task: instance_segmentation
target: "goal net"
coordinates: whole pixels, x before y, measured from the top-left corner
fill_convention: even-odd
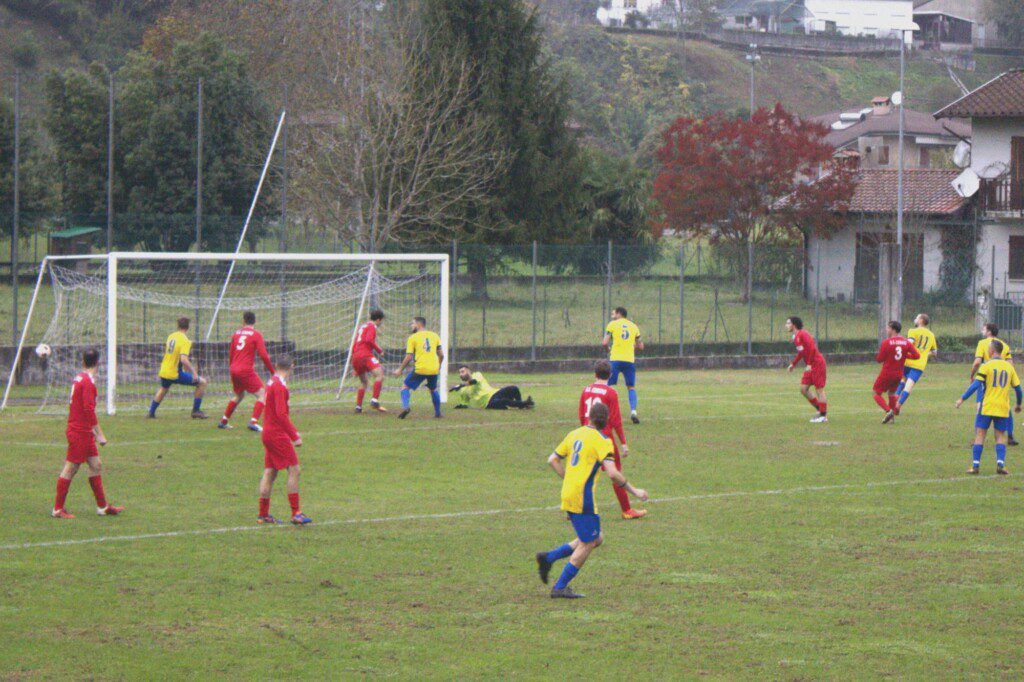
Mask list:
[[[172,254],[116,253],[105,256],[44,259],[19,348],[10,372],[1,409],[27,405],[41,412],[66,411],[67,393],[85,349],[94,346],[102,353],[97,384],[106,411],[146,409],[159,384],[158,374],[167,337],[176,330],[178,318],[189,317],[190,360],[209,383],[203,407],[215,417],[232,391],[229,373],[230,340],[247,310],[256,314],[256,328],[263,333],[271,358],[286,352],[295,359],[295,369],[289,386],[294,404],[324,403],[344,397],[360,384],[351,369],[348,354],[356,331],[374,309],[381,309],[386,317],[377,334],[385,373],[397,368],[403,358],[412,317],[423,316],[447,346],[449,257],[444,254]],[[192,388],[174,385],[160,409],[191,408]],[[397,391],[401,380],[386,376],[385,391]],[[32,351],[44,343],[52,352],[45,358]],[[256,369],[265,382],[270,377],[257,357]],[[446,367],[442,367],[441,390],[444,398]],[[396,393],[383,395],[385,404]]]

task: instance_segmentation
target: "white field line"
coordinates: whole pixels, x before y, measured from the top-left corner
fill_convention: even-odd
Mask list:
[[[649,504],[661,504],[686,501],[694,502],[710,500],[751,497],[776,496],[794,494],[881,488],[908,485],[924,485],[995,479],[996,475],[982,476],[963,476],[943,478],[916,479],[812,486],[800,486],[791,488],[695,494],[652,499]],[[79,539],[30,542],[0,545],[0,551],[12,551],[17,550],[119,542],[132,542],[151,539],[204,536],[262,530],[264,526],[254,525],[171,531],[132,535],[113,535]],[[559,506],[512,508],[425,514],[416,514],[356,519],[336,519],[313,523],[312,528],[417,521],[559,511]],[[270,526],[264,530],[270,531],[276,527]]]
[[[566,418],[555,420],[522,420],[491,422],[464,422],[435,424],[392,429],[389,433],[398,435],[406,432],[423,431],[465,430],[484,427],[488,429],[564,425],[577,424],[575,419]],[[645,423],[740,419],[744,421],[754,419],[773,419],[794,415],[798,418],[813,414],[813,409],[808,406],[806,410],[795,408],[789,408],[784,411],[768,413],[746,414],[731,413],[725,414],[666,417],[655,417],[644,419]],[[309,435],[319,436],[366,435],[375,433],[371,428],[358,429],[329,430],[303,429],[299,430],[304,438]],[[180,442],[174,439],[137,441],[109,441],[106,447],[130,447],[168,444]],[[11,441],[11,444],[20,447],[45,448],[66,448],[66,441],[46,443],[42,442],[25,442]],[[839,416],[858,414],[884,414],[878,407],[866,408],[842,411]],[[188,438],[188,444],[223,441],[226,436]],[[243,426],[238,426],[235,430],[245,430]]]

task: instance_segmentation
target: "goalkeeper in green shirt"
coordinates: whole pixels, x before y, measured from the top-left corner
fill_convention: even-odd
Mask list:
[[[460,383],[451,388],[456,404],[454,409],[465,409],[471,407],[483,409],[506,410],[510,408],[517,409],[532,409],[534,405],[533,398],[528,396],[524,402],[519,388],[514,385],[507,386],[500,389],[494,389],[481,372],[472,372],[466,365],[459,368]]]

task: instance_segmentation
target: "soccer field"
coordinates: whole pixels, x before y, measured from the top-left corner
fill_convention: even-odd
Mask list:
[[[517,382],[539,403],[535,412],[453,411],[435,422],[425,392],[413,394],[414,413],[405,421],[342,409],[295,409],[292,416],[303,437],[302,508],[316,522],[309,527],[256,527],[256,487],[263,463],[259,436],[241,428],[251,403],[242,404],[231,432],[168,409],[155,423],[136,415],[100,419],[111,443],[101,451],[107,496],[128,510],[117,518],[97,517],[83,468],[67,501],[76,521],[50,520],[56,476],[65,455],[62,418],[3,416],[3,523],[0,527],[0,678],[144,678],[323,679],[386,675],[401,678],[691,678],[1016,678],[1024,674],[1018,643],[1024,638],[1020,448],[1010,448],[1007,477],[996,478],[991,440],[978,478],[966,476],[973,419],[971,404],[956,412],[952,404],[967,384],[967,367],[932,365],[894,426],[884,426],[869,393],[876,366],[830,367],[828,425],[809,424],[813,411],[798,394],[799,374],[781,371],[645,372],[639,378],[641,425],[626,427],[632,455],[624,461],[627,477],[650,492],[649,516],[639,521],[621,521],[609,482],[603,475],[597,489],[606,540],[572,583],[586,600],[552,600],[538,579],[533,556],[571,539],[572,529],[557,510],[560,482],[544,460],[574,423],[579,392],[591,379],[584,375],[490,376],[494,385]],[[271,512],[287,517],[283,479],[278,479]],[[203,407],[218,415],[226,396],[213,395]]]

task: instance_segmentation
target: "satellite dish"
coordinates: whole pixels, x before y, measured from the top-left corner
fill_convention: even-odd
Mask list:
[[[892,94],[891,99],[892,104],[896,106],[901,106],[903,102],[903,95],[901,91],[897,91]]]
[[[968,168],[961,173],[951,184],[958,195],[964,198],[968,198],[977,193],[980,187],[980,180],[978,176],[972,169]]]
[[[965,140],[961,140],[956,146],[953,152],[952,159],[956,166],[963,169],[969,167],[971,163],[971,144]]]

